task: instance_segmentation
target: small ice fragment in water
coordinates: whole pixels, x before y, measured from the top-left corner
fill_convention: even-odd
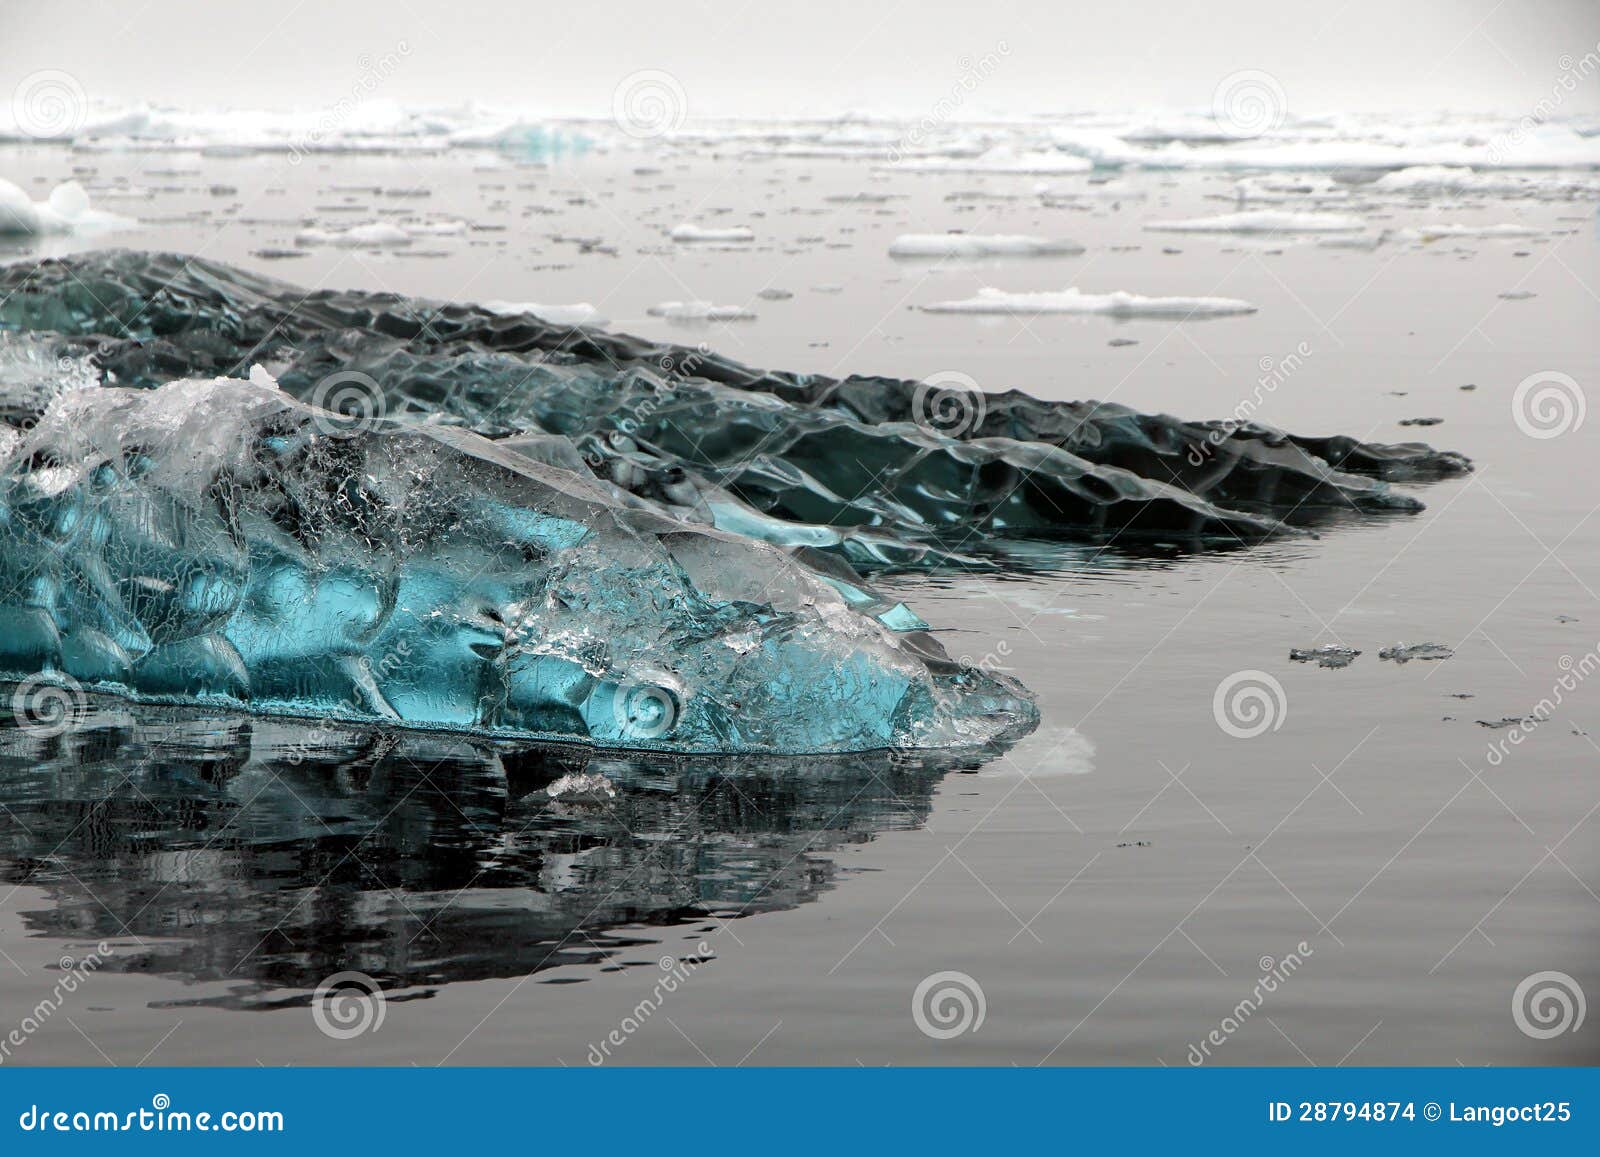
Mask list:
[[[1453,649],[1445,645],[1434,643],[1426,643],[1410,645],[1401,643],[1381,650],[1379,654],[1380,660],[1391,660],[1402,665],[1411,660],[1441,660],[1453,657]]]
[[[1337,669],[1347,667],[1363,652],[1359,650],[1330,644],[1314,648],[1294,648],[1290,650],[1289,657],[1292,661],[1301,662],[1315,661],[1321,667]]]
[[[1524,724],[1527,720],[1523,717],[1505,716],[1498,720],[1476,720],[1478,725],[1489,729],[1501,729]]]
[[[576,772],[563,775],[544,790],[551,800],[561,799],[574,802],[597,802],[614,798],[618,790],[604,774]]]

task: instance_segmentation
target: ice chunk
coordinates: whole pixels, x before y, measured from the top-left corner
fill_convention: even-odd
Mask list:
[[[989,235],[949,233],[945,234],[908,234],[897,237],[889,247],[889,255],[897,257],[946,257],[969,258],[1000,255],[1015,256],[1078,255],[1085,251],[1083,246],[1073,242],[1020,235]]]
[[[898,160],[890,167],[894,170],[921,173],[985,173],[1019,175],[1050,175],[1088,172],[1094,168],[1093,162],[1087,158],[1054,151],[1020,149],[1007,145],[998,145],[977,157],[906,157]]]
[[[1475,225],[1456,223],[1441,223],[1403,230],[1400,235],[1408,239],[1430,242],[1450,238],[1516,239],[1544,236],[1544,231],[1513,223],[1502,223]]]
[[[1373,184],[1374,189],[1423,195],[1452,195],[1468,193],[1529,197],[1561,197],[1592,194],[1600,190],[1600,182],[1596,178],[1562,174],[1481,171],[1462,166],[1418,165],[1383,174]]]
[[[38,236],[56,234],[107,232],[136,225],[135,221],[118,215],[93,209],[87,193],[77,181],[69,181],[58,185],[44,203],[33,202],[25,191],[7,180],[0,179],[0,235]]]
[[[746,320],[755,320],[756,314],[745,306],[719,305],[704,301],[671,301],[652,306],[647,309],[648,315],[676,322],[702,322]]]
[[[305,247],[328,246],[343,248],[379,248],[411,245],[413,241],[412,234],[396,225],[385,223],[370,223],[337,230],[330,230],[314,227],[302,230],[293,238],[296,245]]]
[[[753,231],[746,227],[724,227],[720,228],[704,227],[689,223],[676,225],[670,232],[671,239],[678,242],[697,243],[735,243],[752,241],[755,237]]]
[[[1249,210],[1201,218],[1146,222],[1145,230],[1161,232],[1255,234],[1294,233],[1350,233],[1363,231],[1367,227],[1359,217],[1340,214],[1281,211],[1277,210]]]
[[[1102,294],[1085,293],[1075,287],[1053,292],[1009,292],[985,286],[972,298],[932,303],[921,307],[925,312],[942,313],[1024,315],[1049,314],[1101,314],[1114,317],[1187,318],[1215,317],[1255,313],[1258,307],[1242,300],[1217,297],[1150,297],[1119,291]]]
[[[114,384],[152,388],[179,376],[238,375],[256,360],[275,366],[284,389],[302,400],[325,401],[347,385],[363,386],[370,412],[474,430],[533,460],[570,472],[594,472],[617,502],[793,548],[824,552],[862,568],[1007,566],[1151,538],[1205,550],[1367,512],[1419,510],[1421,503],[1386,486],[1389,480],[1426,481],[1470,470],[1464,457],[1415,443],[1382,446],[1345,437],[1303,437],[1249,423],[1185,421],[1096,400],[1044,402],[1019,391],[985,394],[931,381],[759,371],[714,353],[454,303],[327,289],[308,304],[306,290],[219,263],[185,256],[111,251],[0,268],[0,327],[31,331],[49,357],[92,355],[95,372]],[[15,425],[30,424],[41,396],[32,390],[4,398]]]
[[[1017,683],[952,662],[921,626],[841,569],[815,570],[797,555],[622,502],[595,480],[454,427],[335,415],[288,398],[259,367],[249,379],[182,380],[153,390],[106,388],[63,393],[0,462],[0,510],[8,529],[0,559],[0,678],[55,677],[142,699],[219,702],[249,710],[688,751],[800,752],[980,745],[1032,729],[1037,712]]]
[[[1311,648],[1291,648],[1289,655],[1290,660],[1298,662],[1316,662],[1320,667],[1338,669],[1346,668],[1363,652],[1359,650],[1332,644]]]
[[[607,320],[593,304],[585,302],[565,304],[518,303],[501,301],[488,301],[483,303],[484,308],[494,313],[509,316],[530,315],[555,325],[578,326],[594,326],[606,324]]]
[[[1437,661],[1452,658],[1454,654],[1453,649],[1443,644],[1433,643],[1410,644],[1398,643],[1379,651],[1379,660],[1392,661],[1402,665],[1411,660]]]

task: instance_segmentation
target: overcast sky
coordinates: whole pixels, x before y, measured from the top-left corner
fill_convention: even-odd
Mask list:
[[[409,51],[376,95],[425,105],[478,101],[550,113],[606,115],[619,80],[640,69],[672,73],[687,95],[690,115],[829,113],[864,110],[919,114],[952,89],[967,62],[1007,48],[996,70],[965,103],[972,111],[997,113],[1206,107],[1219,79],[1240,69],[1265,69],[1283,86],[1291,112],[1491,110],[1520,115],[1551,95],[1565,68],[1600,50],[1600,0],[1112,0],[1087,4],[1069,0],[748,0],[576,0],[560,3],[471,0],[0,0],[0,83],[6,93],[35,69],[61,69],[74,74],[92,98],[228,107],[322,106],[349,95],[365,60],[378,60],[404,42]],[[1600,110],[1600,73],[1591,73],[1561,107],[1587,113]]]

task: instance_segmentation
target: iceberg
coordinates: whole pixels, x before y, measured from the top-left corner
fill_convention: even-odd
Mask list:
[[[799,554],[621,502],[596,481],[458,428],[346,417],[293,400],[259,368],[248,379],[179,380],[153,390],[107,387],[64,391],[5,454],[0,473],[0,516],[7,529],[0,569],[0,678],[60,677],[84,687],[153,701],[222,703],[249,711],[698,752],[815,752],[981,745],[1031,730],[1037,712],[1017,683],[951,661],[912,612],[878,597],[842,568],[812,567]]]
[[[358,406],[389,417],[462,427],[496,440],[516,438],[523,454],[593,475],[627,498],[692,522],[834,555],[861,569],[1017,564],[1018,557],[1075,545],[1136,545],[1151,538],[1215,549],[1362,513],[1421,510],[1421,502],[1389,484],[1454,476],[1471,468],[1464,457],[1416,443],[1388,445],[1290,434],[1254,423],[1185,421],[1100,401],[1044,402],[1017,391],[983,394],[973,384],[758,371],[713,352],[472,306],[349,291],[314,292],[211,261],[178,255],[108,251],[0,268],[0,329],[30,334],[32,361],[76,354],[89,359],[106,384],[150,388],[181,378],[241,377],[260,361],[296,399],[324,402],[354,381]],[[20,425],[38,411],[36,387],[6,400]]]
[[[197,257],[112,251],[0,267],[0,678],[60,680],[137,699],[224,704],[252,711],[678,751],[811,752],[988,745],[1032,728],[1036,709],[1014,680],[951,661],[913,610],[877,593],[863,574],[899,570],[1017,570],[1115,551],[1228,549],[1324,524],[1422,508],[1394,487],[1469,471],[1467,459],[1426,446],[1292,435],[1250,422],[1191,422],[1100,401],[1054,402],[945,382],[758,371],[708,350],[660,343],[518,311],[352,291],[312,291]]]

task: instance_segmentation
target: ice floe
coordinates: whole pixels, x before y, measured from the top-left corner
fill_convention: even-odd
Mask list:
[[[889,247],[890,255],[896,257],[953,257],[1077,255],[1085,251],[1083,246],[1074,242],[1021,235],[988,235],[957,233],[940,234],[907,234],[896,237]]]
[[[1297,233],[1350,233],[1363,231],[1366,226],[1362,219],[1350,215],[1325,213],[1295,212],[1276,210],[1248,210],[1239,212],[1199,218],[1146,222],[1145,230],[1163,232],[1254,234]]]
[[[706,301],[672,301],[648,307],[647,312],[650,316],[676,322],[710,322],[744,320],[755,320],[756,314],[746,307],[714,304]]]
[[[1441,223],[1422,226],[1402,231],[1402,236],[1426,242],[1452,238],[1521,239],[1544,236],[1544,230],[1512,223],[1499,223],[1478,225],[1455,223]]]
[[[931,303],[922,307],[925,312],[1004,315],[1067,314],[1093,314],[1129,318],[1139,317],[1164,318],[1218,317],[1254,313],[1258,307],[1243,300],[1218,297],[1153,297],[1118,291],[1102,294],[1085,293],[1075,287],[1059,291],[1031,292],[1009,292],[993,287],[984,287],[972,298]]]
[[[136,225],[132,219],[92,208],[87,192],[77,181],[67,181],[57,186],[43,202],[36,202],[20,187],[0,177],[0,236],[37,236],[80,233],[107,232]]]
[[[704,227],[691,223],[683,223],[672,228],[669,235],[673,241],[683,243],[740,243],[752,241],[754,237],[753,231],[747,227]]]
[[[531,315],[551,324],[576,326],[587,325],[605,325],[607,320],[593,304],[585,302],[566,304],[521,303],[502,301],[487,301],[482,303],[484,308],[494,313],[508,316]]]
[[[1094,168],[1092,160],[1064,153],[1041,150],[1020,150],[1002,144],[976,157],[950,156],[900,158],[890,167],[899,171],[927,173],[983,173],[1025,175],[1045,175],[1087,172]]]

